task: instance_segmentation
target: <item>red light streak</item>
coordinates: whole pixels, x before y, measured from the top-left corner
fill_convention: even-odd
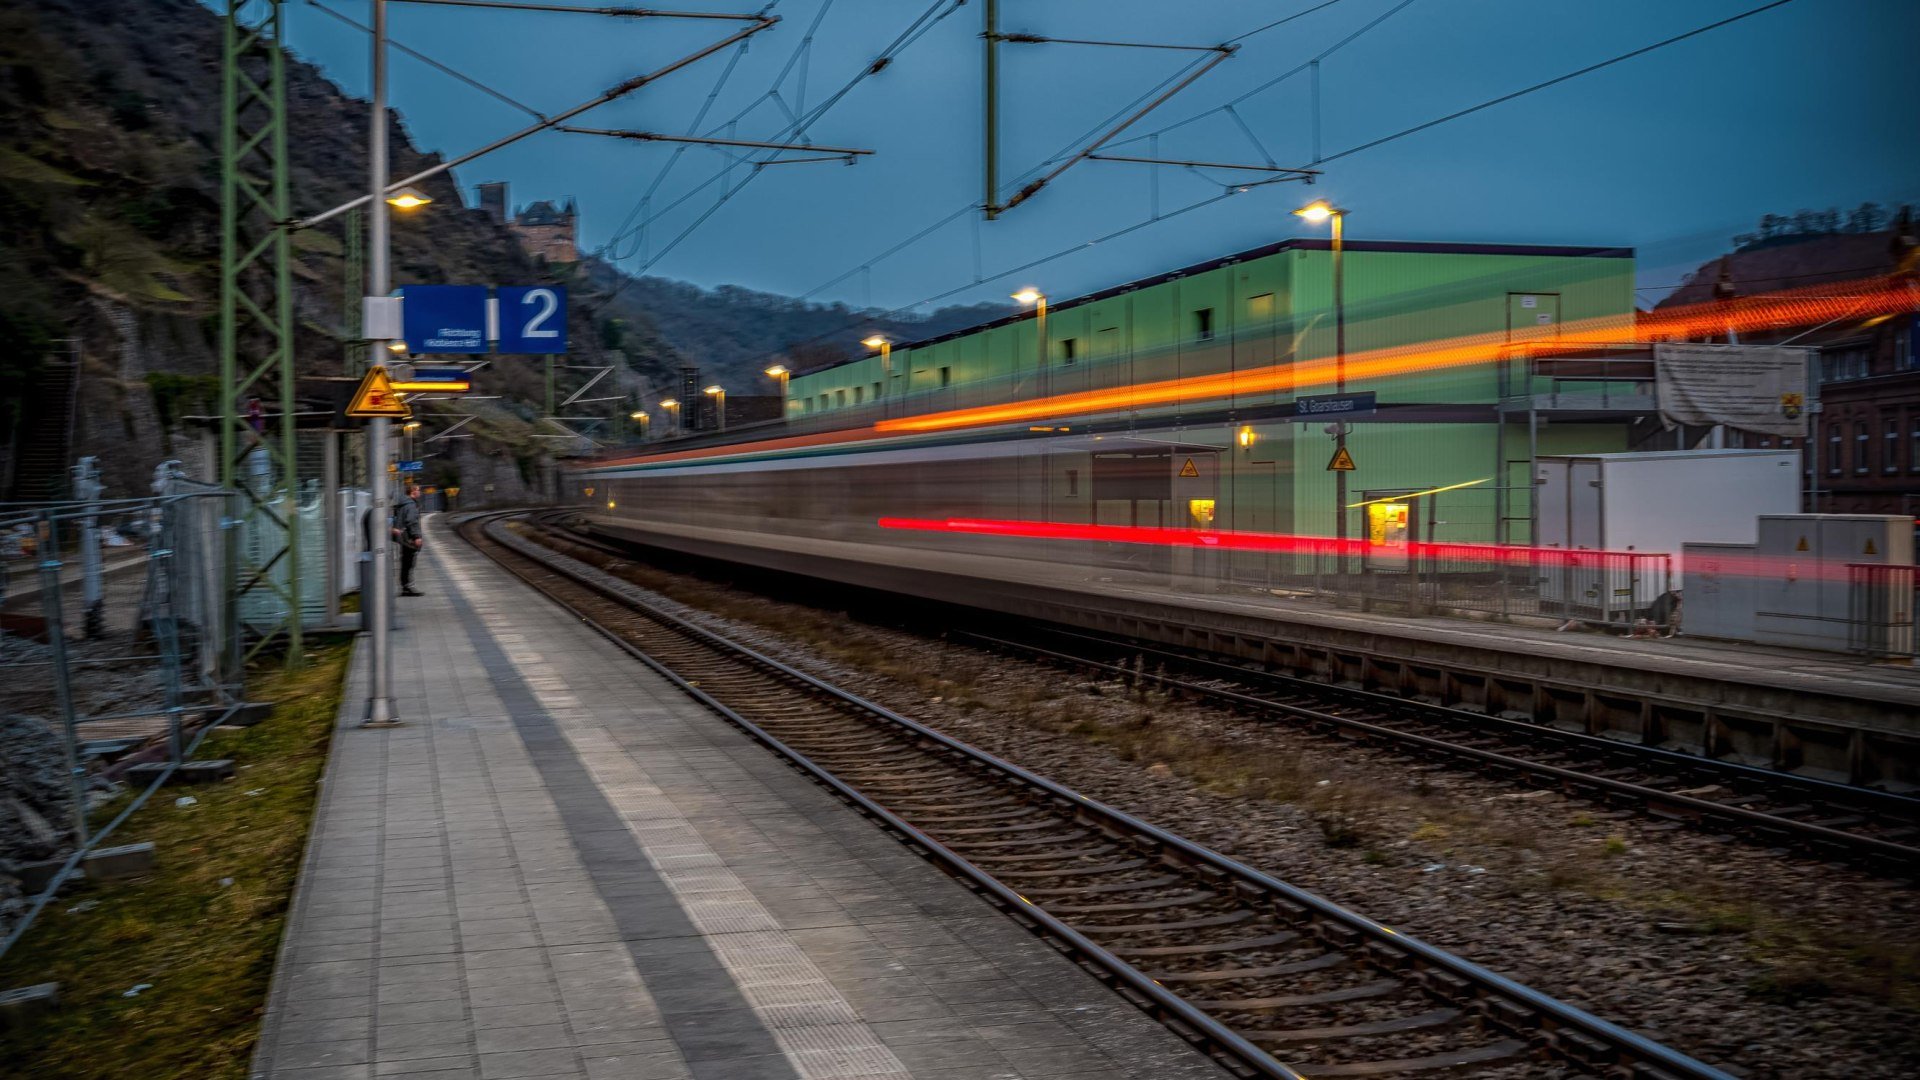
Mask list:
[[[1130,526],[967,518],[929,519],[882,517],[875,523],[882,529],[950,534],[1070,541],[1091,541],[1288,554],[1359,557],[1374,549],[1368,540],[1301,535],[1150,526]],[[1514,545],[1415,541],[1391,550],[1425,560],[1446,561],[1457,567],[1506,565],[1598,569],[1605,560],[1676,553],[1579,549]],[[1768,579],[1847,581],[1846,565],[1752,555],[1717,555],[1697,561],[1713,563],[1712,571],[1726,576]]]

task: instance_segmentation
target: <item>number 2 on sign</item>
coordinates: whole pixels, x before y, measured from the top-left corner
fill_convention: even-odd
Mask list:
[[[558,307],[558,296],[550,289],[539,288],[528,291],[521,299],[522,305],[539,304],[539,310],[525,322],[521,336],[528,339],[553,339],[559,336],[559,330],[544,328],[544,324],[554,315]]]

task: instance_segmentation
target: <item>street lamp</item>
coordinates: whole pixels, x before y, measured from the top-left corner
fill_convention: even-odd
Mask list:
[[[388,195],[385,201],[389,204],[402,210],[412,210],[432,202],[432,198],[414,187],[408,187]]]
[[[647,439],[650,425],[650,415],[644,410],[634,410],[629,415],[629,419],[638,424],[640,429],[640,437],[643,442]]]
[[[681,404],[677,399],[667,398],[660,401],[660,407],[667,411],[672,420],[672,426],[677,433],[681,428],[681,419],[679,411]]]
[[[1037,362],[1041,374],[1043,394],[1050,391],[1050,374],[1048,370],[1046,323],[1048,297],[1034,287],[1027,286],[1012,294],[1011,298],[1024,305],[1034,305],[1036,316]]]
[[[715,410],[717,430],[724,432],[726,427],[725,408],[725,389],[717,384],[704,387],[703,392],[715,398]]]
[[[1346,389],[1346,351],[1344,317],[1344,271],[1343,262],[1345,210],[1334,206],[1325,200],[1317,200],[1292,212],[1312,224],[1331,220],[1331,248],[1333,303],[1335,311],[1335,394],[1344,394]],[[1336,469],[1336,539],[1346,541],[1348,533],[1347,510],[1347,469]],[[1348,423],[1335,420],[1336,464],[1346,464],[1350,459],[1347,450]],[[1341,573],[1345,573],[1346,563],[1345,544],[1338,544]]]

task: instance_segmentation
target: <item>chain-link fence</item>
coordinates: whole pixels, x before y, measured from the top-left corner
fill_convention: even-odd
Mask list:
[[[0,855],[12,863],[22,883],[46,882],[35,895],[0,896],[0,929],[9,948],[74,867],[194,753],[200,739],[237,706],[241,623],[224,586],[229,544],[243,542],[236,494],[185,478],[171,463],[157,470],[153,497],[101,501],[84,460],[73,489],[82,501],[32,505],[0,504],[0,795]],[[129,782],[141,791],[118,816],[102,826],[89,813]]]

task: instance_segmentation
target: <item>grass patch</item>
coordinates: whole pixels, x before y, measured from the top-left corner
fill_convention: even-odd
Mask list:
[[[271,718],[242,732],[209,735],[200,755],[233,758],[240,770],[231,782],[160,791],[112,836],[112,843],[156,842],[158,871],[147,879],[73,887],[52,903],[0,968],[0,988],[56,980],[63,1004],[26,1030],[0,1032],[0,1061],[29,1064],[37,1080],[115,1078],[218,1080],[247,1076],[287,910],[307,835],[349,654],[348,644],[329,642],[311,650],[308,664],[297,671],[263,670],[249,683],[250,698],[280,702]],[[199,803],[177,809],[174,798],[190,793]],[[152,987],[129,999],[122,994],[142,982]]]

